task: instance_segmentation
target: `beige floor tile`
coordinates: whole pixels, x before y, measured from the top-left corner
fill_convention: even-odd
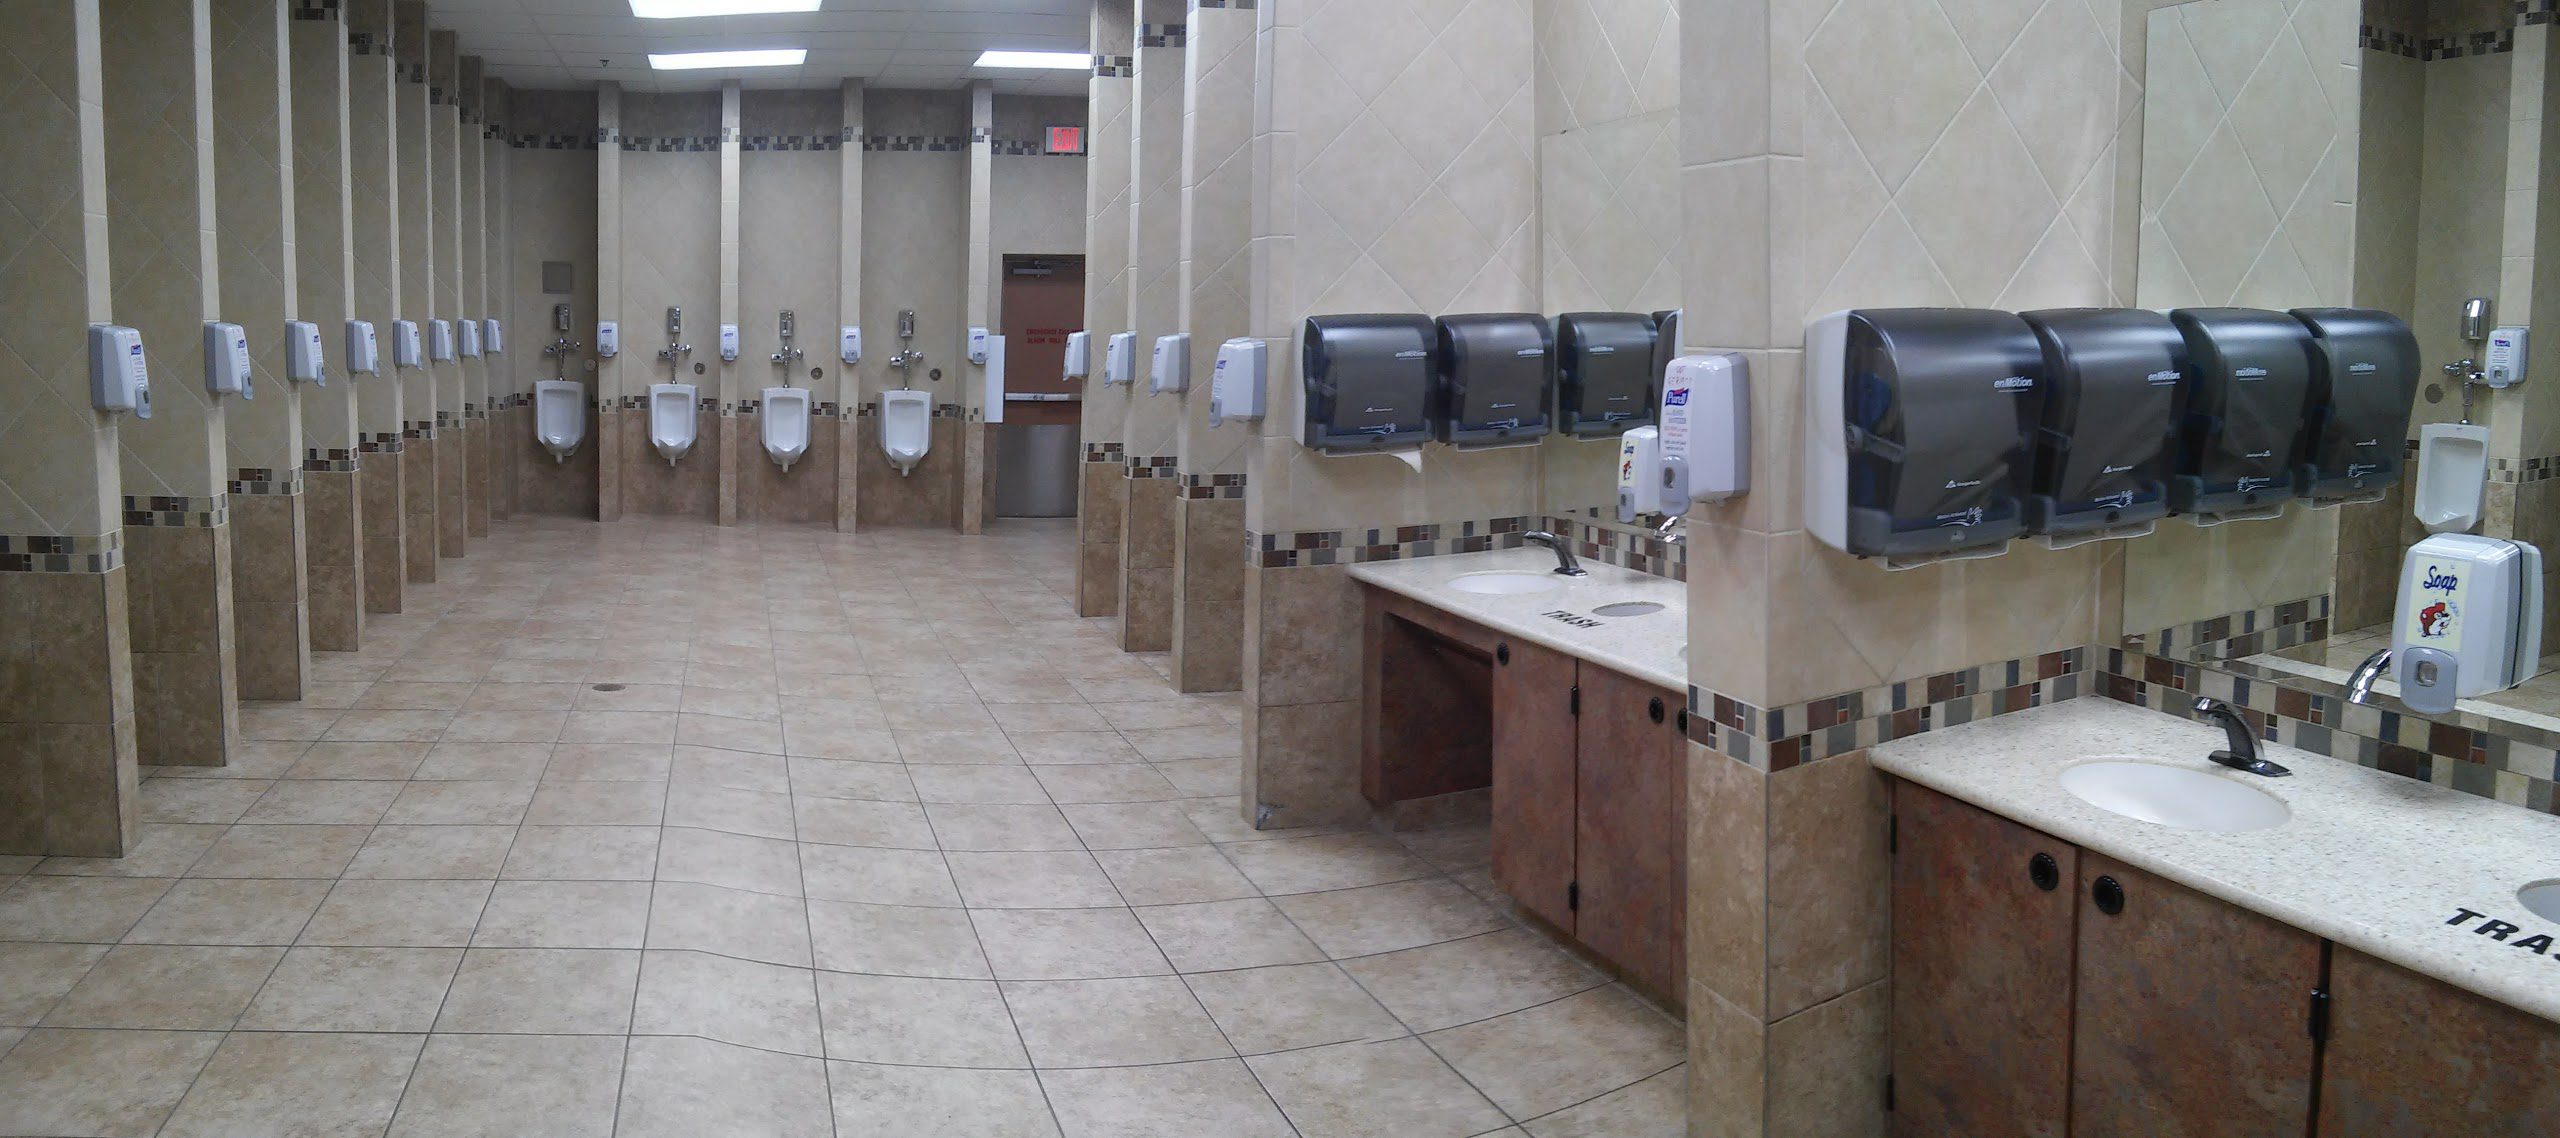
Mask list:
[[[684,714],[762,721],[778,724],[782,715],[778,694],[769,691],[728,689],[694,686],[688,686],[682,690],[679,710]]]
[[[1173,970],[1164,955],[1127,908],[1076,909],[980,909],[969,912],[996,979],[1080,979],[1166,975]]]
[[[1033,768],[1041,782],[1057,803],[1115,803],[1165,801],[1181,797],[1171,783],[1146,763],[1120,763],[1116,764],[1052,765]]]
[[[1250,1058],[1246,1061],[1301,1134],[1310,1138],[1464,1138],[1504,1127],[1509,1119],[1417,1039],[1407,1038],[1376,1042],[1352,1042]]]
[[[468,944],[491,891],[491,881],[341,879],[300,932],[298,944],[353,947],[462,947]]]
[[[675,740],[676,713],[666,711],[649,711],[637,712],[578,710],[569,713],[557,741],[565,743],[648,743],[671,745]]]
[[[1507,928],[1509,919],[1457,884],[1442,877],[1358,888],[1280,896],[1274,902],[1328,954],[1338,959],[1396,951]]]
[[[1513,928],[1442,943],[1344,961],[1342,967],[1414,1031],[1426,1032],[1520,1010],[1604,985],[1607,979],[1540,935],[1526,929]]]
[[[957,907],[963,903],[940,851],[823,845],[803,842],[798,846],[806,892],[811,899],[890,905]]]
[[[596,685],[582,685],[572,709],[581,710],[641,712],[645,711],[674,712],[680,708],[682,686],[676,683],[625,682],[612,685],[612,690],[599,690]],[[676,677],[681,677],[681,666],[675,669]]]
[[[647,918],[647,947],[653,950],[691,950],[762,962],[800,967],[811,967],[811,942],[804,908],[801,899],[684,882],[657,882]]]
[[[1029,768],[1017,765],[948,765],[915,768],[909,772],[919,798],[926,803],[1025,804],[1049,805],[1051,798],[1041,782]]]
[[[160,1134],[161,1138],[247,1138],[252,1135],[380,1134],[390,1123],[425,1039],[415,1035],[234,1033],[224,1039]]]
[[[787,759],[792,793],[803,796],[850,798],[883,801],[917,801],[918,797],[905,767],[896,761],[892,752],[891,761],[871,762],[847,759],[794,757]]]
[[[556,710],[462,710],[454,715],[440,738],[449,742],[503,742],[552,743],[564,737],[566,720],[574,713]]]
[[[448,740],[436,743],[410,777],[423,780],[492,781],[527,782],[541,780],[548,764],[552,745],[538,742],[488,742]]]
[[[233,826],[191,867],[187,876],[235,878],[335,878],[345,871],[372,831],[369,825],[260,825],[242,824]]]
[[[1224,1060],[1143,1067],[1042,1072],[1042,1081],[1065,1138],[1192,1138],[1206,1134],[1227,1138],[1293,1138],[1295,1131],[1240,1060]]]
[[[802,892],[797,851],[794,842],[717,831],[669,827],[662,832],[657,869],[658,880],[686,881],[797,897]]]
[[[794,798],[797,834],[800,840],[832,844],[914,849],[936,849],[936,839],[922,807],[915,803],[815,797]]]
[[[331,882],[315,880],[230,880],[192,879],[177,882],[125,937],[125,943],[220,945],[286,945],[293,944],[330,890]]]
[[[171,880],[150,878],[24,877],[0,892],[0,936],[13,940],[111,943],[120,939],[170,888]]]
[[[181,1100],[223,1038],[219,1032],[38,1030],[30,1032],[0,1059],[0,1133],[27,1135],[89,1135],[104,1138],[151,1138]]]
[[[1039,852],[974,852],[946,851],[945,856],[965,902],[972,908],[1015,909],[1117,906],[1126,904],[1091,854],[1080,850]]]
[[[1242,769],[1240,757],[1186,759],[1157,762],[1152,765],[1176,787],[1177,792],[1188,797],[1199,797],[1237,794],[1242,786]]]
[[[1426,1035],[1424,1039],[1467,1079],[1515,1118],[1533,1118],[1636,1083],[1680,1063],[1686,1045],[1680,1026],[1618,987],[1597,989],[1526,1010]]]
[[[1188,699],[1097,704],[1094,709],[1112,729],[1123,732],[1188,727],[1225,726],[1226,721],[1217,707],[1204,701]]]
[[[353,707],[361,709],[406,709],[455,710],[463,706],[477,685],[472,682],[435,682],[384,680],[371,684],[364,694],[354,701]]]
[[[394,741],[433,742],[440,738],[456,713],[450,710],[350,710],[338,715],[325,734],[318,737],[323,741]]]
[[[696,783],[675,783],[669,787],[664,824],[786,840],[794,836],[794,811],[789,794],[736,789]]]
[[[108,951],[108,946],[88,944],[0,943],[0,1025],[34,1026],[61,996],[66,995]]]
[[[68,857],[30,858],[29,872],[39,875],[141,877],[176,877],[182,875],[228,829],[225,825],[145,822],[138,826],[135,840],[123,857],[78,858]]]
[[[1241,728],[1236,725],[1223,724],[1210,726],[1194,726],[1140,730],[1125,730],[1121,733],[1141,755],[1152,761],[1168,761],[1239,756],[1242,752]]]
[[[693,1035],[749,1047],[812,1056],[822,1055],[814,976],[810,970],[686,951],[650,951],[645,955],[632,1029],[635,1033]]]
[[[927,803],[925,809],[937,840],[944,850],[989,852],[1082,851],[1084,845],[1056,807],[1043,803],[1035,805],[998,805]],[[1000,768],[942,768],[947,769],[1004,769]]]
[[[1064,731],[1060,732],[1010,732],[1010,738],[1024,762],[1036,766],[1141,762],[1141,756],[1115,731]]]
[[[704,1039],[643,1037],[631,1039],[625,1069],[617,1134],[629,1138],[693,1138],[714,1134],[749,1134],[779,1138],[831,1138],[834,1130],[826,1067],[821,1059],[776,1053]]]
[[[1266,841],[1230,843],[1226,851],[1246,876],[1271,895],[1354,888],[1433,876],[1431,867],[1388,836],[1369,833],[1319,835]]]
[[[512,826],[521,822],[539,784],[519,781],[420,781],[408,783],[381,821],[390,825],[491,825]]]
[[[435,744],[423,742],[331,742],[311,744],[284,774],[287,779],[401,780],[413,777]]]
[[[994,982],[863,975],[821,971],[817,979],[827,1056],[832,1059],[947,1067],[1025,1067],[1029,1063],[1004,998]]]
[[[593,782],[546,782],[537,790],[522,819],[525,825],[659,825],[664,814],[665,782],[628,781],[597,781]]]
[[[1537,1138],[1681,1138],[1688,1133],[1685,1082],[1688,1068],[1684,1065],[1651,1077],[1639,1083],[1527,1123],[1527,1132]]]
[[[1178,848],[1099,851],[1093,855],[1129,904],[1142,906],[1199,903],[1255,897],[1258,891],[1213,847],[1204,845]]]
[[[109,952],[49,1012],[42,1023],[49,1027],[117,1028],[213,1031],[228,1030],[256,993],[285,950],[273,947],[122,945]]]
[[[838,1135],[934,1135],[952,1138],[1057,1138],[1059,1133],[1037,1077],[1028,1071],[967,1069],[833,1062],[828,1065]]]
[[[378,822],[402,789],[402,782],[290,779],[279,782],[239,819],[248,824],[350,824],[369,825]]]
[[[383,825],[374,828],[345,870],[345,877],[375,879],[492,879],[504,862],[515,832],[511,826],[469,825]]]
[[[258,1031],[425,1032],[433,1025],[463,951],[455,948],[361,948],[305,947],[289,950],[240,1019],[239,1029]]]
[[[628,950],[547,949],[473,949],[466,952],[434,1024],[438,1032],[619,1035],[630,1031],[640,953]]]
[[[1326,963],[1244,969],[1188,976],[1189,986],[1238,1051],[1248,1055],[1361,1040],[1390,1038],[1407,1034],[1403,1026],[1336,966]]]
[[[786,752],[783,730],[778,720],[750,719],[688,713],[679,715],[675,742],[680,745],[731,750],[746,753],[782,755]]]
[[[653,886],[639,881],[507,880],[496,883],[478,923],[471,945],[483,948],[641,948],[648,928]]]
[[[1060,808],[1086,847],[1094,850],[1155,848],[1208,845],[1208,838],[1192,823],[1181,804],[1170,802],[1096,803],[1072,804]]]
[[[1234,1051],[1181,979],[1170,977],[1134,977],[1114,979],[1004,982],[1001,988],[1034,1065],[1042,1068],[1116,1066],[1181,1062],[1232,1056]]]
[[[597,781],[664,782],[669,778],[672,751],[669,746],[653,743],[563,743],[555,746],[543,778],[546,783]]]
[[[909,765],[1007,765],[1021,763],[1021,758],[1004,734],[991,726],[975,730],[953,730],[923,729],[894,731],[899,757]]]
[[[959,909],[810,900],[806,907],[817,968],[858,973],[935,978],[988,979],[992,973],[969,913]]]
[[[654,878],[660,833],[656,826],[524,826],[519,829],[500,876],[508,879],[617,880],[645,881]]]
[[[787,795],[793,791],[787,760],[778,753],[756,753],[680,744],[673,749],[670,781],[678,787],[699,786]]]
[[[612,1134],[624,1063],[625,1041],[619,1037],[440,1035],[427,1040],[389,1131],[392,1138],[470,1138],[523,1133],[528,1119],[540,1119],[545,1138],[607,1138]]]
[[[565,711],[575,706],[584,686],[566,682],[493,682],[483,679],[462,706],[466,710]]]
[[[1319,961],[1326,955],[1302,934],[1271,902],[1258,898],[1231,901],[1137,908],[1136,916],[1175,967],[1185,973]]]

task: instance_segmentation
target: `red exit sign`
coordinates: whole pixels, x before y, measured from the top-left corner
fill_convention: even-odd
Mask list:
[[[1083,128],[1078,126],[1051,126],[1046,129],[1046,149],[1049,154],[1058,155],[1082,154],[1084,150],[1082,140]]]

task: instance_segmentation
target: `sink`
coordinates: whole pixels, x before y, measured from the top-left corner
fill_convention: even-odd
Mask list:
[[[2547,880],[2523,887],[2518,893],[2518,899],[2527,909],[2543,919],[2560,923],[2560,880]]]
[[[2290,818],[2290,809],[2281,799],[2231,778],[2192,769],[2142,761],[2097,761],[2070,767],[2059,776],[2063,788],[2091,805],[2134,819],[2177,828],[2219,832],[2253,831],[2280,825]],[[2553,896],[2554,906],[2560,906],[2560,895]]]
[[[1630,601],[1606,604],[1595,607],[1592,611],[1595,616],[1616,617],[1628,617],[1646,615],[1662,611],[1666,606],[1660,603],[1645,601]]]
[[[1496,571],[1459,576],[1448,582],[1449,586],[1463,592],[1492,595],[1511,595],[1541,592],[1561,587],[1560,582],[1554,575],[1529,573]]]

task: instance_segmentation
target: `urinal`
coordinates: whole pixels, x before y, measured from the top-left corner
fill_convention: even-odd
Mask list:
[[[545,380],[537,382],[535,396],[538,440],[554,457],[556,463],[562,462],[582,444],[586,424],[587,398],[583,384],[574,381]]]
[[[2489,428],[2475,424],[2438,423],[2422,427],[2414,501],[2414,516],[2432,534],[2468,532],[2479,523],[2487,472]]]
[[[763,389],[760,413],[762,441],[767,454],[786,471],[806,452],[809,443],[811,406],[808,389],[778,387]]]
[[[658,452],[672,465],[689,451],[696,438],[696,386],[691,384],[668,383],[651,385],[649,389],[650,438]]]
[[[881,396],[881,441],[887,456],[903,476],[911,474],[913,468],[930,450],[932,401],[930,392],[911,389],[884,391]]]

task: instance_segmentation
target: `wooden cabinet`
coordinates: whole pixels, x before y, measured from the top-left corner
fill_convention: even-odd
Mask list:
[[[2506,1135],[2547,1138],[2560,1130],[2560,1025],[2339,946],[2333,949],[2327,989],[2331,994],[2329,1030],[2321,1063],[2318,1134],[2338,1138],[2411,1138],[2442,1135]]]
[[[1570,934],[1576,929],[1571,893],[1576,874],[1576,720],[1571,711],[1578,662],[1572,657],[1536,645],[1504,641],[1496,648],[1491,701],[1492,800],[1491,867],[1495,883],[1532,913]]]

